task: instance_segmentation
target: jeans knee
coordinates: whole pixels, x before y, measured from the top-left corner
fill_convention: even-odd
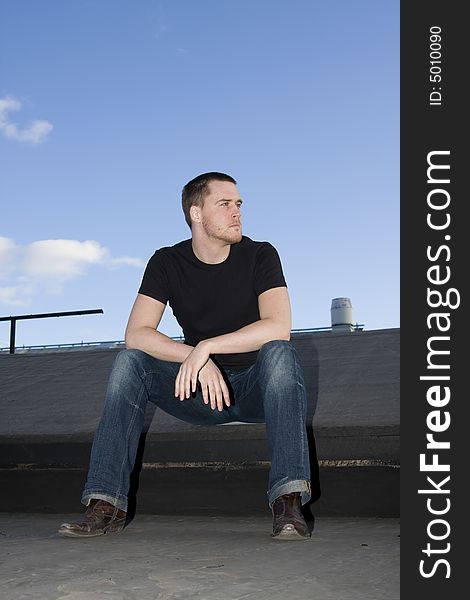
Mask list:
[[[127,381],[135,377],[142,377],[144,370],[143,364],[146,356],[147,356],[144,352],[134,349],[122,349],[116,356],[113,365],[110,379],[112,383],[119,384],[120,382]]]
[[[294,349],[290,341],[286,340],[272,340],[260,347],[259,356],[262,361],[268,363],[274,363],[275,365],[286,364],[291,364],[294,359]]]
[[[261,363],[261,372],[264,376],[265,381],[265,385],[271,385],[284,387],[290,383],[294,383],[297,381],[299,374],[298,362],[295,350],[290,341],[286,340],[273,340],[263,345],[260,349],[258,358]]]
[[[145,356],[145,353],[139,350],[133,349],[123,349],[118,352],[114,361],[113,368],[118,369],[126,370],[134,368],[141,363]]]

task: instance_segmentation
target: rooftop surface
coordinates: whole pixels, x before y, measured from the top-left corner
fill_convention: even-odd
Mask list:
[[[399,527],[397,519],[358,518],[316,518],[312,538],[299,541],[279,541],[270,538],[271,517],[205,517],[183,516],[174,517],[138,514],[123,532],[85,540],[79,540],[60,537],[55,531],[62,522],[75,519],[81,515],[0,514],[0,537],[2,541],[2,560],[0,566],[0,598],[7,600],[308,600],[399,600]]]

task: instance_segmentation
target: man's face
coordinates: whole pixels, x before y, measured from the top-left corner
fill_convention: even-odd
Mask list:
[[[204,203],[201,210],[202,224],[204,231],[209,238],[219,240],[228,244],[238,243],[242,240],[241,217],[240,209],[242,202],[239,193],[235,185],[230,182],[214,180],[209,183],[209,192],[204,198]]]

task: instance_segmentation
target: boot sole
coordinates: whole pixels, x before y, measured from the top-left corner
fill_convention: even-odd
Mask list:
[[[118,533],[124,529],[124,524],[123,526],[106,528],[97,532],[87,532],[76,530],[71,529],[63,527],[59,528],[58,533],[63,536],[67,537],[78,538],[83,538],[96,537],[104,535],[107,533]]]
[[[310,533],[306,535],[302,535],[297,531],[293,525],[286,524],[277,535],[272,534],[271,537],[276,540],[290,541],[294,541],[307,540],[311,538],[311,534]]]

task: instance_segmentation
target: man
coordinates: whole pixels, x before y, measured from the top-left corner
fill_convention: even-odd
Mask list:
[[[295,351],[290,343],[291,317],[289,297],[277,251],[268,242],[256,242],[241,234],[241,200],[234,178],[222,173],[213,172],[200,175],[185,185],[182,194],[183,211],[193,237],[171,247],[161,248],[149,260],[126,329],[126,348],[117,355],[110,377],[102,417],[94,438],[88,476],[81,501],[88,506],[83,522],[62,524],[58,532],[69,537],[89,537],[122,530],[126,521],[127,495],[148,399],[173,416],[197,425],[221,424],[235,421],[265,422],[271,462],[268,490],[268,501],[273,513],[273,537],[277,539],[307,539],[311,535],[299,507],[310,499],[310,471],[306,427],[306,394],[302,371]],[[185,343],[176,342],[157,330],[168,301],[183,331]]]

